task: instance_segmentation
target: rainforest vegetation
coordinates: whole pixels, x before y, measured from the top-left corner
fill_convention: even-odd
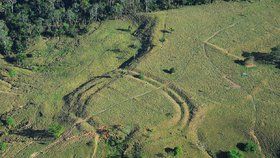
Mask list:
[[[79,34],[87,32],[87,26],[94,21],[100,21],[109,18],[121,17],[124,15],[134,14],[138,12],[149,12],[159,10],[164,10],[172,8],[176,8],[185,5],[190,5],[211,3],[215,0],[30,0],[3,0],[0,4],[0,53],[6,55],[23,53],[34,40],[38,36],[52,37],[64,35],[73,37]]]

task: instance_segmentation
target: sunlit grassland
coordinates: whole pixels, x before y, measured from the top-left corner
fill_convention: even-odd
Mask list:
[[[244,3],[220,3],[204,6],[187,7],[180,9],[156,13],[155,16],[161,16],[162,24],[156,33],[155,39],[159,39],[162,34],[161,30],[165,29],[164,25],[175,30],[174,32],[165,35],[167,41],[162,44],[158,41],[156,46],[137,68],[139,71],[163,78],[167,78],[175,83],[186,91],[197,104],[205,109],[211,108],[204,116],[201,123],[197,125],[199,141],[204,148],[214,155],[220,151],[226,151],[235,147],[237,143],[244,142],[254,138],[250,134],[250,130],[255,130],[256,137],[258,137],[263,151],[268,157],[275,155],[279,147],[276,142],[280,139],[278,126],[279,122],[276,115],[279,108],[277,104],[279,101],[279,69],[272,66],[258,64],[256,68],[249,69],[235,63],[234,60],[239,59],[228,55],[219,49],[220,48],[238,57],[242,57],[243,51],[250,52],[256,51],[267,53],[273,47],[279,44],[279,20],[275,17],[279,17],[279,3],[275,1],[268,1],[266,2]],[[175,73],[171,75],[162,71],[172,67],[176,69]],[[214,48],[204,42],[213,35],[216,35],[206,42],[210,42],[219,48]],[[248,154],[249,157],[254,157],[254,154]],[[246,73],[246,77],[241,75]],[[241,88],[233,87],[237,85]]]

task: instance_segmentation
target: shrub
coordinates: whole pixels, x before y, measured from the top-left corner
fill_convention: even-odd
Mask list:
[[[12,69],[8,71],[9,78],[10,77],[12,78],[15,77],[17,73],[16,72],[16,71]]]
[[[228,153],[228,157],[231,158],[244,158],[244,156],[242,152],[237,149],[231,149]]]
[[[7,143],[5,142],[0,142],[0,150],[2,151],[6,150],[7,146]]]
[[[171,74],[175,73],[175,68],[173,67],[168,71],[170,71],[170,75]]]
[[[182,155],[183,152],[181,147],[175,147],[174,150],[174,156],[178,156]]]
[[[142,73],[140,73],[137,77],[142,80],[144,79],[144,74]]]
[[[25,58],[26,60],[26,54],[22,53],[20,53],[16,55],[16,61],[18,62],[22,62]]]
[[[58,138],[63,134],[64,130],[64,129],[61,125],[57,124],[54,124],[50,125],[50,126],[48,130],[48,132],[56,138]]]
[[[252,141],[248,141],[245,145],[245,146],[244,150],[247,152],[255,152],[257,149],[257,145]]]
[[[158,40],[162,43],[164,43],[166,39],[165,38],[164,36],[162,37]]]
[[[12,117],[8,117],[6,120],[6,124],[7,124],[9,128],[14,126],[15,125],[15,121]]]

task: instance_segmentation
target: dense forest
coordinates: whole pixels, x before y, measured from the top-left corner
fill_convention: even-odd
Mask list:
[[[213,2],[215,0],[4,0],[0,2],[0,53],[5,55],[18,54],[23,53],[28,47],[34,37],[42,36],[51,37],[63,35],[74,36],[87,32],[87,25],[94,21],[100,21],[108,18],[117,17],[129,14],[134,14],[138,12],[147,12],[174,8],[185,5],[191,5],[209,3]]]

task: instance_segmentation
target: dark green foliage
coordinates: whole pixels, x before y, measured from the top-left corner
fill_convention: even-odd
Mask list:
[[[244,156],[242,152],[240,150],[236,149],[231,149],[228,153],[228,157],[231,158],[244,158]]]
[[[257,145],[252,141],[248,141],[245,145],[244,151],[249,152],[255,152],[257,149]]]
[[[179,156],[183,154],[183,151],[181,147],[177,147],[171,148],[167,147],[166,149],[165,147],[165,152],[170,155],[177,156]]]
[[[137,12],[146,11],[146,12],[173,8],[185,5],[190,5],[210,3],[215,0],[140,0],[136,1],[124,0],[79,0],[29,0],[31,1],[23,0],[2,0],[0,4],[0,53],[8,55],[12,52],[15,53],[23,53],[35,37],[41,35],[49,37],[55,36],[66,35],[73,37],[87,31],[87,27],[91,22],[103,20],[109,18],[114,18],[129,14],[134,14]]]
[[[5,54],[6,54],[11,51],[12,47],[12,41],[8,34],[8,30],[9,31],[6,25],[5,21],[1,20],[0,21],[0,53]]]
[[[171,74],[175,73],[175,68],[173,67],[168,71],[170,71],[170,75]]]
[[[279,68],[280,66],[280,45],[277,46],[271,49],[271,54],[270,52],[271,60],[270,58],[271,63],[272,63],[278,66]]]
[[[162,43],[164,43],[166,40],[164,36],[163,36],[158,40]]]
[[[174,156],[178,156],[182,155],[183,151],[181,147],[175,147],[174,150]]]
[[[58,138],[63,134],[64,130],[64,129],[61,125],[57,124],[54,124],[50,125],[50,126],[48,130],[48,132],[56,138]]]
[[[19,64],[20,63],[25,59],[26,59],[26,54],[22,53],[18,53],[20,54],[16,54],[16,60]]]

